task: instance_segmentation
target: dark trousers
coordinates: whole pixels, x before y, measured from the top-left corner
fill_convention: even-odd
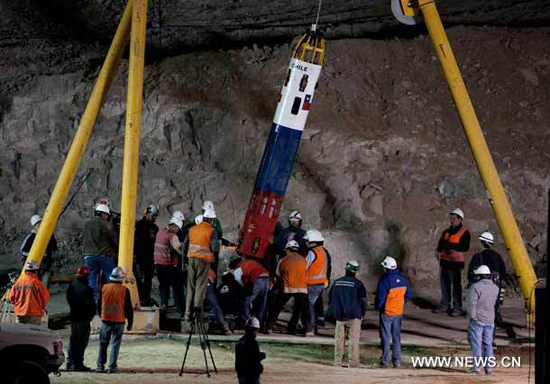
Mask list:
[[[210,315],[220,324],[225,331],[229,330],[229,326],[219,305],[217,298],[216,290],[214,284],[209,281],[207,284],[206,294],[206,298],[210,307],[211,311]]]
[[[134,265],[134,274],[136,278],[140,300],[145,303],[150,302],[151,298],[152,282],[154,274],[154,265],[152,261],[150,263],[146,262],[139,262]]]
[[[462,286],[461,275],[462,269],[456,268],[449,268],[445,266],[441,266],[440,271],[441,300],[440,305],[443,309],[458,311],[462,311]]]
[[[67,366],[82,367],[84,364],[84,356],[85,350],[88,344],[90,333],[90,321],[79,322],[71,321],[71,332],[67,349]]]
[[[182,272],[176,267],[169,265],[163,265],[157,264],[155,266],[160,287],[161,307],[167,307],[170,299],[170,291],[172,288],[174,299],[174,303],[179,313],[183,316],[184,312],[183,291],[183,285]]]
[[[239,374],[238,379],[238,383],[241,384],[260,384],[260,375],[258,374],[259,375],[240,376]]]
[[[268,320],[269,327],[273,327],[279,315],[283,308],[290,299],[294,297],[294,304],[291,318],[288,325],[288,333],[295,333],[298,322],[300,318],[303,326],[306,332],[311,331],[310,320],[308,295],[305,293],[284,293],[281,289],[274,302],[273,307]]]

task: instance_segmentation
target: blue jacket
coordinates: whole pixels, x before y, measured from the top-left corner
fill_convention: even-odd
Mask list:
[[[367,299],[366,290],[362,282],[352,275],[345,275],[345,276],[335,281],[332,286],[330,291],[329,312],[336,320],[360,319],[364,317],[367,305]]]
[[[403,314],[403,310],[404,304],[410,300],[410,291],[408,287],[408,282],[401,271],[397,270],[391,270],[382,277],[378,285],[375,301],[375,309],[383,313],[388,316],[399,316]]]

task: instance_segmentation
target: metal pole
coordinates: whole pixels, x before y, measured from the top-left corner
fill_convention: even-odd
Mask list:
[[[100,110],[119,63],[130,34],[130,27],[132,3],[129,0],[96,82],[74,138],[44,215],[35,239],[31,248],[28,259],[33,260],[40,264],[58,220],[65,201],[72,185]]]
[[[140,303],[135,279],[132,271],[137,193],[138,169],[141,123],[143,90],[143,83],[147,12],[147,0],[133,0],[130,54],[128,72],[128,87],[126,121],[124,150],[121,215],[119,250],[119,260],[118,265],[126,271],[125,285],[130,291],[134,307],[139,308]]]
[[[503,237],[508,251],[524,297],[528,302],[530,309],[534,312],[534,299],[531,295],[532,290],[537,281],[536,276],[504,190],[484,137],[481,128],[452,50],[433,0],[419,0],[419,6],[425,21],[436,52],[455,103],[478,169],[487,192],[488,197],[501,233]]]

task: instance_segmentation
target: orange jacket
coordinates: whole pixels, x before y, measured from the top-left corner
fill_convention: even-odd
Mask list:
[[[125,306],[125,301],[126,287],[121,284],[110,283],[103,286],[102,291],[101,314],[101,320],[119,323],[125,323],[125,314],[124,310]]]
[[[448,251],[443,249],[439,254],[440,256],[440,260],[444,260],[452,262],[458,262],[465,263],[464,257],[464,253],[453,250]],[[460,229],[456,234],[450,235],[448,231],[446,230],[443,235],[443,239],[449,243],[454,244],[460,244],[461,237],[466,233],[467,229],[463,224]]]
[[[189,231],[188,237],[189,241],[189,246],[187,254],[187,258],[199,258],[210,262],[214,262],[214,254],[211,249],[211,241],[212,231],[214,231],[213,226],[209,223],[204,221],[199,224],[192,227]]]
[[[306,268],[307,264],[305,258],[296,252],[292,252],[279,261],[278,271],[283,283],[283,289],[284,293],[307,293],[307,280]]]
[[[328,258],[325,250],[322,245],[314,248],[309,251],[314,253],[315,257],[313,261],[307,270],[308,285],[319,284],[328,284],[327,272],[328,274]]]
[[[49,301],[50,297],[48,290],[35,273],[25,273],[15,283],[10,292],[9,299],[14,305],[15,316],[37,316],[42,317],[44,314],[44,310]]]

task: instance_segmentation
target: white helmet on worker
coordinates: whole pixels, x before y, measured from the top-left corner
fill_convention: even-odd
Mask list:
[[[126,276],[126,274],[123,268],[121,267],[115,267],[112,271],[110,277],[108,278],[112,281],[117,281],[119,282],[124,280]]]
[[[173,218],[183,221],[185,220],[185,216],[184,215],[181,211],[178,210],[173,212],[172,217]]]
[[[201,223],[202,223],[203,219],[203,215],[197,215],[194,220],[195,224],[198,225]]]
[[[297,241],[293,240],[291,240],[286,243],[285,249],[295,250],[299,250],[300,246]]]
[[[479,237],[479,241],[480,239],[481,241],[489,244],[490,245],[494,244],[494,237],[491,233],[486,231],[487,232],[483,232]]]
[[[27,260],[25,264],[25,271],[38,271],[40,268],[39,264],[34,260]]]
[[[458,216],[462,219],[464,219],[464,212],[459,208],[454,209],[453,211],[449,212],[449,214],[453,214]]]
[[[354,260],[347,262],[345,269],[350,272],[355,274],[356,273],[360,270],[360,267],[358,262]]]
[[[245,325],[245,329],[246,328],[260,329],[260,324],[259,320],[255,317],[251,317],[246,321]]]
[[[151,204],[146,207],[145,214],[150,214],[148,213],[154,214],[158,214],[159,210],[157,205]]]
[[[397,269],[397,264],[396,260],[393,257],[387,256],[386,257],[381,264],[384,268],[391,270],[393,270]]]
[[[175,217],[172,217],[169,222],[169,224],[173,224],[175,225],[181,230],[183,226],[183,221]]]
[[[110,210],[108,206],[109,205],[103,204],[98,204],[97,206],[96,204],[95,210],[96,214],[98,212],[103,213],[110,214]]]
[[[289,216],[289,221],[296,220],[302,221],[302,217],[299,211],[292,211]]]
[[[303,239],[308,242],[324,242],[325,239],[324,238],[321,233],[317,230],[308,230],[304,236]]]
[[[488,266],[484,265],[482,265],[473,271],[474,275],[491,275],[491,272]]]
[[[216,213],[213,209],[209,209],[205,211],[203,215],[203,219],[215,219],[216,217]]]
[[[30,225],[34,227],[34,226],[42,221],[42,217],[38,215],[33,215],[30,220]]]
[[[204,201],[202,207],[203,210],[205,211],[210,210],[214,211],[215,210],[214,205],[212,201]]]

